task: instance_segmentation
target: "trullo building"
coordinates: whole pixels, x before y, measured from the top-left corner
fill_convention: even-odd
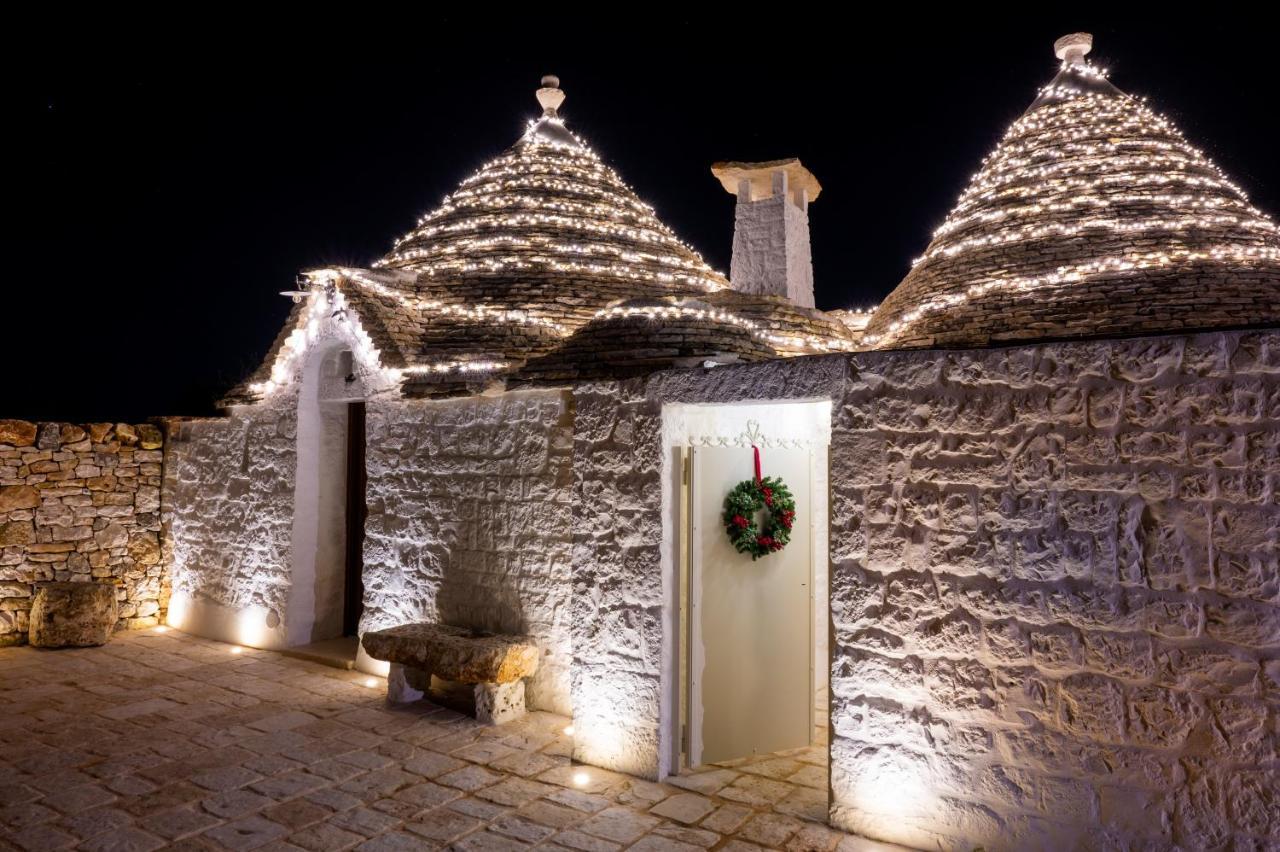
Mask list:
[[[1077,33],[1054,45],[1061,66],[984,162],[897,289],[871,314],[815,309],[807,219],[823,188],[799,160],[716,164],[713,174],[736,200],[731,274],[711,270],[562,119],[560,81],[547,77],[536,94],[542,112],[508,151],[478,170],[368,268],[312,269],[262,367],[226,398],[226,417],[170,424],[162,495],[169,623],[196,634],[264,648],[294,648],[422,621],[529,638],[539,663],[524,685],[526,705],[572,717],[575,761],[651,779],[697,774],[710,764],[826,742],[829,823],[867,837],[925,848],[1263,848],[1280,842],[1280,247],[1275,223],[1149,103],[1120,91],[1087,59],[1091,38]],[[751,503],[763,475],[772,512]],[[357,665],[380,674],[387,665],[361,652]]]

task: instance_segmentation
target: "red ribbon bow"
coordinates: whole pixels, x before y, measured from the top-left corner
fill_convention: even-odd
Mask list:
[[[758,484],[761,480],[761,466],[759,448],[753,445],[752,447],[754,456],[754,465],[755,479]]]

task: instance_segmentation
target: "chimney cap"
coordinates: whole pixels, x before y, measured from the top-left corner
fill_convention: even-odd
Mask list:
[[[1083,32],[1078,32],[1065,35],[1057,39],[1053,45],[1055,56],[1065,62],[1081,61],[1091,51],[1093,40],[1092,34]]]
[[[750,180],[753,190],[753,196],[760,199],[772,196],[772,174],[783,170],[787,175],[788,184],[792,189],[805,189],[808,201],[816,200],[822,189],[816,177],[795,158],[758,162],[716,162],[711,167],[711,171],[728,193],[737,195],[740,180]]]

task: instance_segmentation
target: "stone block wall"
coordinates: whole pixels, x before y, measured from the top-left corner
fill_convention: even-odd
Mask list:
[[[645,396],[645,379],[575,386],[572,609],[574,757],[590,764],[651,778],[660,775],[664,699],[663,669],[668,627],[664,613],[670,586],[662,568],[663,467],[660,411]]]
[[[538,671],[528,684],[528,701],[537,708],[569,713],[572,414],[569,395],[559,391],[532,391],[466,399],[371,401],[367,409],[367,516],[364,559],[366,603],[362,629],[376,629],[416,620],[431,620],[487,630],[531,635],[543,653]]]
[[[158,622],[165,596],[160,544],[160,493],[163,439],[160,429],[150,424],[99,423],[77,424],[0,420],[0,645],[25,643],[34,584],[43,581],[90,581],[116,584],[120,627],[146,627]]]
[[[297,463],[296,412],[290,397],[280,404],[238,408],[230,417],[173,421],[170,425],[164,477],[164,518],[165,557],[173,590],[169,621],[184,630],[225,641],[271,647],[287,645],[284,623],[290,590],[294,493]]]
[[[867,836],[931,848],[1268,848],[1280,838],[1280,331],[1042,345],[984,351],[859,353],[832,427],[832,785],[834,823]]]

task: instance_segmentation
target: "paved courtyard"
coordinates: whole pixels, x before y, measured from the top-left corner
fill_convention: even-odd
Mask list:
[[[122,632],[106,647],[78,650],[0,649],[0,848],[111,850],[395,850],[399,849],[746,850],[765,848],[854,852],[891,848],[834,832],[823,824],[826,807],[826,749],[814,748],[716,766],[661,785],[571,763],[566,717],[534,712],[518,722],[487,729],[456,713],[425,704],[393,709],[384,703],[385,681],[272,653],[222,644],[170,631]]]

